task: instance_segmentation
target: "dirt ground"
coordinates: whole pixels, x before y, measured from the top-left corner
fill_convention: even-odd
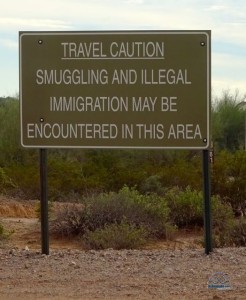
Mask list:
[[[79,240],[56,239],[50,235],[50,255],[41,254],[40,223],[36,217],[35,208],[38,201],[21,201],[0,197],[0,222],[11,234],[8,239],[0,242],[0,299],[122,299],[232,299],[246,299],[246,248],[230,248],[216,249],[209,255],[204,255],[204,250],[198,242],[202,237],[201,232],[192,233],[182,232],[175,241],[154,243],[141,250],[124,250],[118,251],[110,249],[102,251],[87,251],[83,249]],[[225,289],[217,289],[221,285]]]

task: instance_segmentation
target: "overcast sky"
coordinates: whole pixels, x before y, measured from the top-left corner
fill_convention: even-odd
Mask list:
[[[18,31],[40,31],[53,30],[57,31],[90,30],[212,30],[212,88],[214,96],[220,96],[222,91],[229,89],[234,92],[237,88],[243,95],[246,91],[246,0],[224,0],[220,1],[202,0],[107,0],[44,0],[40,1],[30,0],[2,0],[0,7],[0,96],[11,96],[19,93]]]

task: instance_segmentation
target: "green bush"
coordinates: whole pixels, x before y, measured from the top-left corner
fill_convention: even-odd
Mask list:
[[[0,239],[3,237],[4,231],[3,225],[0,223]]]
[[[232,244],[236,246],[246,246],[246,218],[240,218],[239,220],[235,221],[234,225],[231,230],[231,236]]]
[[[64,200],[70,198],[77,197],[78,194],[81,194],[85,186],[81,166],[77,160],[71,157],[64,157],[57,153],[52,152],[48,156],[48,171],[49,191],[49,195],[50,199],[55,200],[60,200],[58,201]]]
[[[239,220],[235,219],[231,219],[225,220],[222,228],[217,227],[214,231],[213,239],[213,243],[214,247],[220,247],[241,246],[246,246],[246,219],[244,218],[240,218]]]
[[[124,187],[117,193],[102,194],[96,197],[91,197],[85,200],[82,206],[75,205],[65,208],[57,213],[55,220],[52,223],[53,232],[59,235],[80,235],[82,236],[89,232],[99,232],[101,235],[101,230],[110,229],[106,226],[116,225],[120,225],[124,228],[125,223],[129,225],[129,228],[140,229],[144,228],[148,234],[148,238],[167,238],[172,239],[174,235],[175,229],[169,222],[169,211],[165,199],[153,194],[149,195],[141,195],[137,190]]]
[[[170,210],[170,214],[171,222],[176,225],[180,228],[184,227],[203,226],[204,222],[204,203],[203,196],[202,192],[193,191],[188,186],[185,191],[181,191],[177,188],[173,189],[166,193],[166,197]],[[231,229],[234,223],[234,215],[231,206],[223,202],[219,196],[212,196],[211,199],[212,228],[213,228],[214,246],[219,247],[224,246],[231,243],[229,242],[231,238]]]
[[[218,194],[224,202],[229,204],[233,209],[235,214],[246,215],[246,204],[245,200],[246,188],[245,181],[246,183],[246,151],[238,151],[234,153],[230,153],[226,151],[223,151],[215,157],[212,172],[212,190],[214,194]]]
[[[124,187],[117,193],[102,194],[97,197],[91,199],[89,204],[90,216],[92,221],[91,222],[90,230],[94,230],[98,228],[102,228],[105,224],[120,223],[121,221],[126,219],[128,223],[138,226],[144,226],[152,237],[166,237],[169,215],[169,211],[165,199],[154,194],[146,195],[142,195],[135,189],[129,189],[128,187]]]
[[[12,193],[22,197],[28,199],[38,199],[40,196],[40,189],[39,168],[37,162],[35,164],[33,163],[28,164],[24,165],[20,164],[14,164],[6,168],[6,173],[10,178],[11,176],[12,181],[15,182],[15,188],[12,188]]]
[[[5,193],[6,191],[7,190],[11,188],[15,188],[15,184],[13,183],[11,179],[6,173],[4,169],[0,167],[0,187],[1,193]]]
[[[211,198],[212,212],[212,218],[213,226],[215,230],[218,229],[218,230],[223,232],[227,230],[227,229],[233,221],[234,219],[234,215],[231,206],[226,203],[223,202],[219,196],[214,196]]]
[[[157,175],[152,175],[142,182],[140,189],[143,194],[148,194],[155,193],[159,195],[163,195],[165,190],[162,186],[161,181],[161,176]]]
[[[9,237],[13,232],[9,232],[5,230],[4,226],[0,223],[0,241],[2,241],[8,239]]]
[[[94,231],[88,231],[85,235],[83,240],[85,244],[88,248],[97,249],[106,249],[110,248],[117,249],[134,249],[138,248],[142,246],[146,243],[147,239],[147,233],[144,227],[137,227],[124,221],[123,220],[120,224],[115,223],[107,225],[106,224],[103,228],[99,228]]]
[[[158,174],[161,176],[162,186],[170,188],[176,187],[176,186],[183,190],[188,186],[189,186],[196,190],[201,190],[202,186],[202,173],[201,154],[196,151],[182,151],[178,154],[173,154],[174,157],[172,161],[167,164],[164,164]],[[178,152],[180,151],[175,151]]]
[[[190,187],[188,187],[183,191],[177,188],[172,189],[166,193],[165,197],[167,201],[170,211],[170,217],[173,223],[179,227],[192,226],[196,225],[201,226],[203,223],[203,196],[202,192],[195,191],[197,190],[192,191]]]
[[[234,216],[232,208],[227,204],[222,202],[219,196],[212,198],[212,217],[213,239],[213,243],[214,247],[219,247],[230,246],[231,244],[231,231],[233,227],[234,223]]]
[[[242,104],[245,100],[245,94],[240,95],[239,91],[235,91],[234,94],[229,91],[225,91],[222,96],[219,100],[213,102],[212,113],[211,115],[212,119],[212,130],[213,136],[214,146],[217,151],[225,149],[232,151],[243,149],[244,143],[245,131],[245,111],[243,108]]]
[[[177,188],[173,189],[166,193],[166,197],[170,210],[171,222],[180,228],[184,227],[203,226],[204,220],[204,204],[202,192],[193,191],[188,187],[183,191]],[[220,247],[238,245],[243,245],[245,238],[245,233],[246,227],[245,223],[235,223],[235,219],[232,208],[229,204],[223,202],[219,196],[211,196],[211,203],[212,225],[213,243],[214,247]]]
[[[20,138],[19,105],[19,101],[14,98],[0,98],[0,165],[5,166],[10,163],[15,163],[21,160],[23,156],[24,151],[20,146]]]
[[[77,204],[68,204],[57,210],[54,213],[54,220],[51,221],[51,231],[57,235],[62,237],[66,236],[67,237],[79,235],[83,235],[89,228],[89,216],[88,211],[86,206],[84,206]]]

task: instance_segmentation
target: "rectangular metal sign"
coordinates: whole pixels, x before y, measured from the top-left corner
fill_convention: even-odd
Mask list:
[[[48,148],[138,148],[205,149],[209,147],[210,91],[210,55],[211,51],[210,40],[210,31],[109,31],[105,32],[19,32],[20,76],[21,140],[23,147]]]

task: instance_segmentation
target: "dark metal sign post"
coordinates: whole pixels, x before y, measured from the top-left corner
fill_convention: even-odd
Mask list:
[[[204,231],[205,237],[205,253],[208,254],[212,251],[212,231],[211,210],[211,199],[210,178],[210,173],[209,150],[203,150],[203,174],[204,194]]]
[[[42,249],[42,254],[50,255],[49,254],[49,230],[48,209],[48,193],[47,172],[47,149],[40,149],[40,178],[41,198],[41,203],[40,201],[41,209],[41,229]]]

